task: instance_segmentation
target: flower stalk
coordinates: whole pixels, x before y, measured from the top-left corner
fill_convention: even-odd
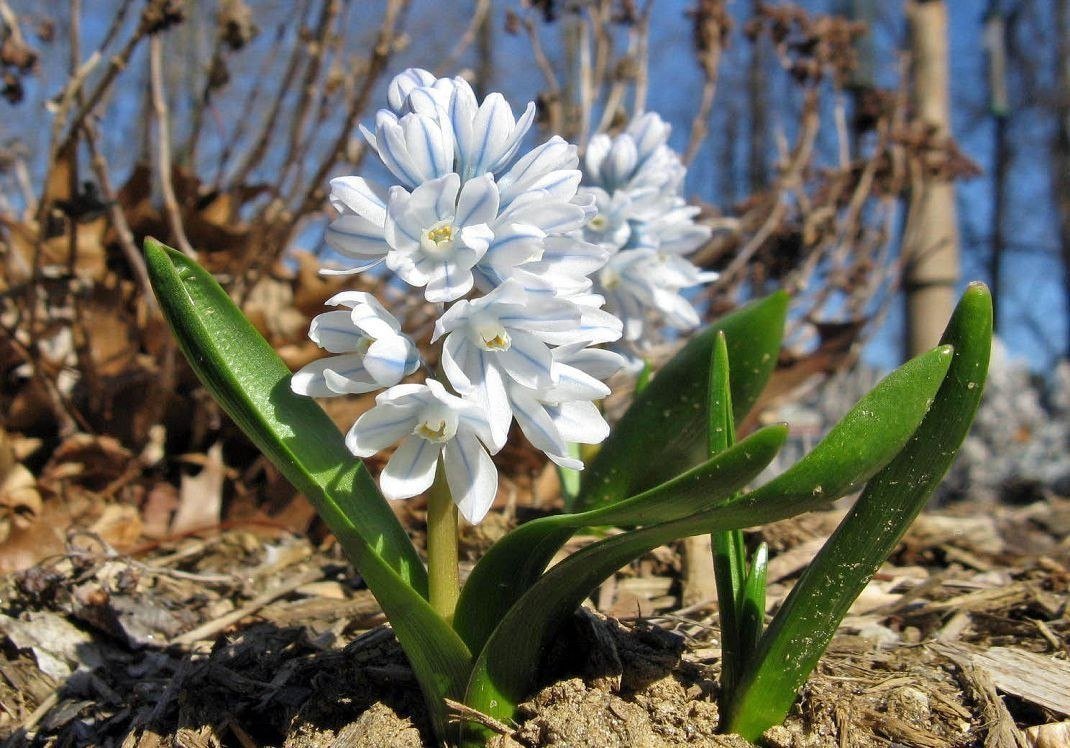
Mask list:
[[[452,623],[459,595],[458,544],[458,509],[453,500],[443,469],[439,467],[434,481],[428,493],[427,506],[427,537],[429,600],[431,607],[448,622]]]

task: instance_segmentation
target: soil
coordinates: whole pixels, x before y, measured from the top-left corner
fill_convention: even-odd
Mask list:
[[[329,540],[317,548],[305,537],[256,526],[189,536],[130,553],[118,553],[96,535],[74,533],[64,554],[0,580],[0,732],[5,745],[196,746],[420,746],[432,744],[421,697],[404,657],[374,600]],[[1070,707],[1070,622],[1066,606],[1070,575],[1070,502],[1052,498],[1026,507],[968,507],[924,514],[852,609],[784,726],[770,729],[761,742],[776,748],[840,746],[1064,746]],[[708,600],[683,608],[678,548],[661,548],[618,573],[572,618],[541,689],[521,707],[518,724],[500,727],[498,746],[746,747],[741,737],[718,734],[719,645],[715,605]],[[843,511],[831,510],[763,528],[748,537],[768,541],[776,554],[770,568],[769,608],[772,613]],[[488,543],[489,523],[471,543]]]

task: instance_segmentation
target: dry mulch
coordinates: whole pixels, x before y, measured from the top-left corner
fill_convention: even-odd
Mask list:
[[[7,745],[202,746],[418,746],[429,744],[428,726],[411,672],[374,600],[329,541],[320,547],[289,533],[254,527],[189,536],[131,555],[116,552],[96,535],[72,533],[65,553],[0,581],[0,737]],[[1070,502],[1053,498],[1024,507],[983,508],[964,505],[923,515],[851,611],[785,725],[767,732],[763,743],[780,748],[811,746],[1070,746],[1070,619],[1066,608],[1070,578]],[[717,734],[719,649],[715,607],[707,600],[681,607],[688,588],[677,548],[661,548],[615,575],[572,620],[552,668],[545,674],[546,686],[521,708],[519,724],[502,729],[497,746],[745,746],[741,738]],[[775,555],[770,568],[769,606],[773,611],[843,512],[829,511],[762,528],[749,538],[769,541]],[[482,546],[509,523],[485,525],[470,543]]]

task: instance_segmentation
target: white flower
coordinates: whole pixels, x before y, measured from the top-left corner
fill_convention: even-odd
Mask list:
[[[452,171],[460,175],[462,182],[479,175],[504,171],[515,158],[521,142],[534,120],[535,104],[530,102],[519,118],[514,117],[511,107],[500,93],[491,93],[479,103],[469,83],[461,78],[437,79],[428,71],[412,68],[395,77],[388,89],[388,100],[392,111],[382,110],[377,114],[375,134],[364,128],[364,134],[390,170],[410,189],[423,181]]]
[[[487,450],[498,451],[492,444],[486,416],[478,405],[451,394],[436,380],[428,380],[423,384],[398,385],[376,397],[376,405],[360,417],[345,437],[347,446],[357,457],[369,457],[399,441],[400,445],[390,458],[380,477],[380,485],[384,495],[391,499],[409,498],[425,491],[432,485],[440,456],[453,499],[465,519],[472,523],[480,522],[492,504],[497,490],[497,472]]]
[[[576,146],[568,143],[558,136],[553,136],[545,143],[533,149],[523,156],[505,173],[498,180],[503,206],[510,205],[514,199],[527,191],[540,190],[546,197],[568,201],[574,196],[581,179],[581,172],[577,169],[578,161]]]
[[[552,365],[554,384],[546,390],[534,391],[515,386],[509,388],[510,403],[520,428],[532,445],[544,452],[551,460],[562,467],[578,470],[583,468],[583,462],[568,454],[568,443],[597,444],[607,437],[610,429],[602,414],[592,401],[607,397],[611,391],[600,379],[609,377],[624,365],[624,358],[613,352],[585,347],[583,343],[559,346],[552,351],[553,361]]]
[[[627,244],[632,233],[631,221],[639,209],[632,192],[619,190],[611,194],[598,187],[582,187],[577,194],[591,198],[594,211],[584,227],[584,238],[588,241],[615,250],[623,247]],[[649,197],[649,194],[639,194],[638,198]]]
[[[415,68],[409,68],[396,75],[389,84],[387,96],[389,105],[392,111],[399,116],[411,110],[408,104],[408,96],[414,89],[432,86],[436,81],[434,74],[426,70]]]
[[[709,226],[695,223],[695,218],[701,210],[696,206],[690,206],[681,198],[674,198],[658,205],[654,214],[634,223],[631,246],[655,248],[661,252],[679,255],[689,254],[703,245],[709,238],[712,232]]]
[[[342,292],[329,299],[326,305],[347,307],[350,311],[333,311],[318,315],[312,320],[309,337],[318,345],[334,355],[310,363],[294,374],[291,380],[291,388],[295,393],[316,397],[330,397],[345,394],[359,394],[394,385],[416,370],[420,361],[418,351],[410,339],[400,333],[400,324],[371,294],[360,292]]]
[[[623,132],[613,138],[603,133],[592,137],[585,155],[584,182],[602,188],[611,193],[619,189],[631,190],[649,188],[664,192],[675,192],[681,187],[686,169],[667,143],[671,127],[653,112],[642,115],[633,120]]]
[[[643,339],[648,317],[655,317],[657,321],[679,330],[689,330],[700,325],[699,315],[690,302],[680,294],[681,290],[712,280],[716,275],[701,271],[685,259],[650,249],[624,250],[612,256],[600,273],[599,285],[606,298],[607,309],[621,319],[624,325],[624,339],[632,343]]]
[[[444,336],[442,367],[450,383],[457,391],[470,396],[484,408],[489,420],[494,444],[499,447],[505,443],[512,414],[509,403],[507,386],[512,383],[531,390],[545,390],[554,384],[550,345],[586,341],[584,332],[580,330],[581,309],[572,302],[552,297],[531,297],[516,281],[507,281],[492,292],[478,299],[460,301],[450,307],[436,323],[432,343]]]
[[[620,317],[624,324],[624,338],[630,343],[648,345],[655,342],[663,326],[687,331],[701,322],[697,312],[682,291],[714,280],[718,274],[701,270],[684,257],[699,248],[710,237],[710,228],[694,222],[700,209],[688,205],[679,194],[686,171],[677,154],[667,144],[670,126],[652,112],[636,118],[616,137],[600,134],[591,139],[584,161],[584,185],[578,195],[593,202],[595,212],[584,225],[583,238],[606,249],[611,256],[600,270],[593,291],[605,297],[607,310]]]
[[[472,268],[486,252],[494,235],[488,225],[498,211],[498,193],[492,177],[488,175],[468,181],[461,188],[459,176],[452,173],[419,185],[411,194],[396,186],[391,191],[384,229],[384,238],[390,249],[386,256],[386,264],[404,280],[414,286],[426,286],[425,297],[432,302],[447,302],[460,298],[473,287]]]
[[[359,294],[341,294],[331,303],[347,303],[352,312],[333,312],[316,317],[310,336],[335,355],[305,367],[293,378],[294,391],[322,395],[363,392],[390,385],[347,434],[347,446],[363,458],[401,441],[380,477],[383,494],[392,499],[415,495],[431,487],[439,461],[462,514],[471,522],[480,521],[493,501],[498,477],[489,455],[504,446],[514,416],[531,442],[559,464],[580,469],[582,464],[568,453],[569,443],[600,443],[609,429],[594,402],[610,393],[602,380],[621,366],[621,356],[589,347],[620,340],[624,324],[609,310],[594,278],[614,253],[641,240],[648,251],[671,257],[668,286],[690,276],[682,254],[692,240],[692,213],[674,194],[680,162],[665,144],[669,129],[657,117],[641,119],[615,140],[599,139],[587,160],[614,185],[595,181],[582,190],[577,149],[557,136],[522,155],[519,148],[534,119],[534,103],[517,116],[499,93],[479,100],[463,79],[441,79],[414,67],[395,77],[387,88],[388,109],[377,111],[373,130],[361,129],[397,183],[386,189],[352,176],[331,180],[331,202],[338,214],[327,229],[326,243],[355,265],[338,273],[362,272],[381,262],[406,284],[423,288],[427,301],[449,305],[436,322],[431,344],[440,343],[443,383],[397,384],[418,366],[418,353],[391,316]],[[614,227],[608,238],[596,232],[599,213],[613,212]],[[639,290],[655,299],[649,283]]]
[[[515,157],[523,137],[531,127],[535,113],[535,103],[529,103],[520,118],[515,118],[508,103],[500,93],[491,93],[478,105],[472,87],[465,81],[459,78],[454,80],[446,114],[456,145],[456,169],[463,179],[486,173],[497,173],[507,167]]]
[[[333,249],[346,256],[356,259],[358,263],[357,267],[339,271],[322,268],[321,273],[329,275],[361,272],[381,262],[389,248],[384,237],[388,194],[386,189],[368,182],[359,176],[332,178],[330,201],[339,216],[330,223],[325,233],[325,242]]]

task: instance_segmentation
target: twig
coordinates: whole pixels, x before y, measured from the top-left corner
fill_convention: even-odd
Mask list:
[[[803,121],[795,149],[781,177],[776,191],[773,197],[774,203],[766,219],[753,237],[743,246],[712,287],[723,287],[735,281],[737,276],[746,266],[754,254],[772,235],[786,214],[785,192],[794,188],[800,182],[803,171],[810,160],[820,124],[818,106],[818,98],[815,90],[809,89],[803,109]]]
[[[0,0],[0,18],[6,26],[13,42],[19,46],[26,46],[25,39],[20,28],[18,18],[5,0]]]
[[[590,133],[592,112],[596,93],[596,85],[600,88],[600,83],[596,84],[592,65],[590,43],[590,31],[591,23],[588,19],[584,18],[579,20],[578,29],[579,63],[579,104],[580,114],[579,121],[578,146],[581,151],[585,150]]]
[[[527,34],[535,62],[543,77],[547,87],[547,114],[548,122],[547,129],[553,133],[559,132],[562,125],[562,89],[558,78],[548,57],[541,43],[537,28],[531,17],[525,17],[522,22],[522,26]]]
[[[84,120],[101,102],[118,75],[125,69],[134,52],[141,42],[149,34],[150,26],[146,8],[136,28],[119,53],[112,58],[102,77],[76,113],[67,128],[66,134],[61,140],[54,138],[52,142],[53,146],[50,151],[49,173],[54,166],[56,154],[63,153],[70,147],[72,140],[78,133]],[[44,183],[48,183],[47,175]]]
[[[477,0],[472,18],[461,37],[440,64],[435,68],[434,73],[436,77],[441,77],[454,67],[460,58],[474,42],[479,29],[484,22],[491,8],[491,0]]]
[[[451,717],[461,720],[475,722],[500,735],[511,735],[515,730],[504,723],[469,706],[446,697],[444,702]]]
[[[277,129],[278,119],[285,97],[296,79],[302,57],[302,49],[298,42],[292,51],[280,84],[271,105],[266,112],[258,135],[235,171],[227,181],[232,188],[243,185],[252,171],[262,160],[268,149],[272,135]],[[297,27],[303,26],[305,15],[309,12],[311,5],[306,2],[302,8],[302,18]]]
[[[171,640],[171,644],[182,645],[188,645],[203,640],[209,639],[242,619],[255,613],[277,599],[291,593],[300,587],[323,578],[323,571],[317,568],[300,574],[284,583],[279,587],[262,594],[240,608],[178,636]]]
[[[162,69],[162,39],[158,33],[150,38],[150,80],[153,111],[157,127],[157,170],[161,185],[161,190],[170,230],[176,241],[180,250],[189,257],[196,259],[196,254],[186,235],[179,206],[174,190],[172,170],[171,140],[168,108],[163,86]]]
[[[695,26],[695,41],[704,79],[700,104],[692,121],[691,130],[688,144],[682,159],[685,165],[691,163],[708,133],[710,115],[715,96],[723,47],[722,39],[725,31],[724,7],[718,3],[711,3],[696,11]]]
[[[110,170],[99,143],[100,135],[94,123],[88,119],[82,125],[90,155],[90,165],[96,177],[107,208],[109,219],[117,234],[121,250],[138,283],[142,296],[150,309],[157,310],[158,306],[151,284],[144,259],[136,244],[135,239],[110,178]]]
[[[343,152],[358,118],[367,106],[379,77],[385,68],[398,33],[399,20],[403,12],[409,5],[410,0],[389,0],[375,45],[369,57],[360,89],[351,101],[345,120],[333,144],[327,151],[304,191],[297,210],[293,212],[286,233],[288,239],[299,218],[311,212],[325,197],[324,184],[339,154]]]
[[[0,328],[19,354],[30,367],[31,377],[39,382],[45,391],[53,415],[56,419],[59,433],[64,437],[76,433],[80,428],[85,431],[91,431],[87,420],[61,393],[52,377],[46,376],[40,361],[41,355],[37,348],[26,345],[18,338],[17,333],[0,324]]]
[[[300,95],[292,116],[286,154],[282,162],[283,166],[279,173],[276,192],[281,192],[281,187],[300,160],[297,154],[304,139],[310,104],[317,89],[316,83],[319,78],[329,41],[331,25],[337,17],[340,9],[340,0],[325,0],[318,18],[314,35],[315,41],[308,45],[311,49],[300,88]]]
[[[649,80],[648,76],[649,60],[649,38],[650,18],[653,4],[653,0],[648,0],[640,16],[637,26],[637,42],[636,65],[633,106],[633,118],[643,113],[645,109]]]

